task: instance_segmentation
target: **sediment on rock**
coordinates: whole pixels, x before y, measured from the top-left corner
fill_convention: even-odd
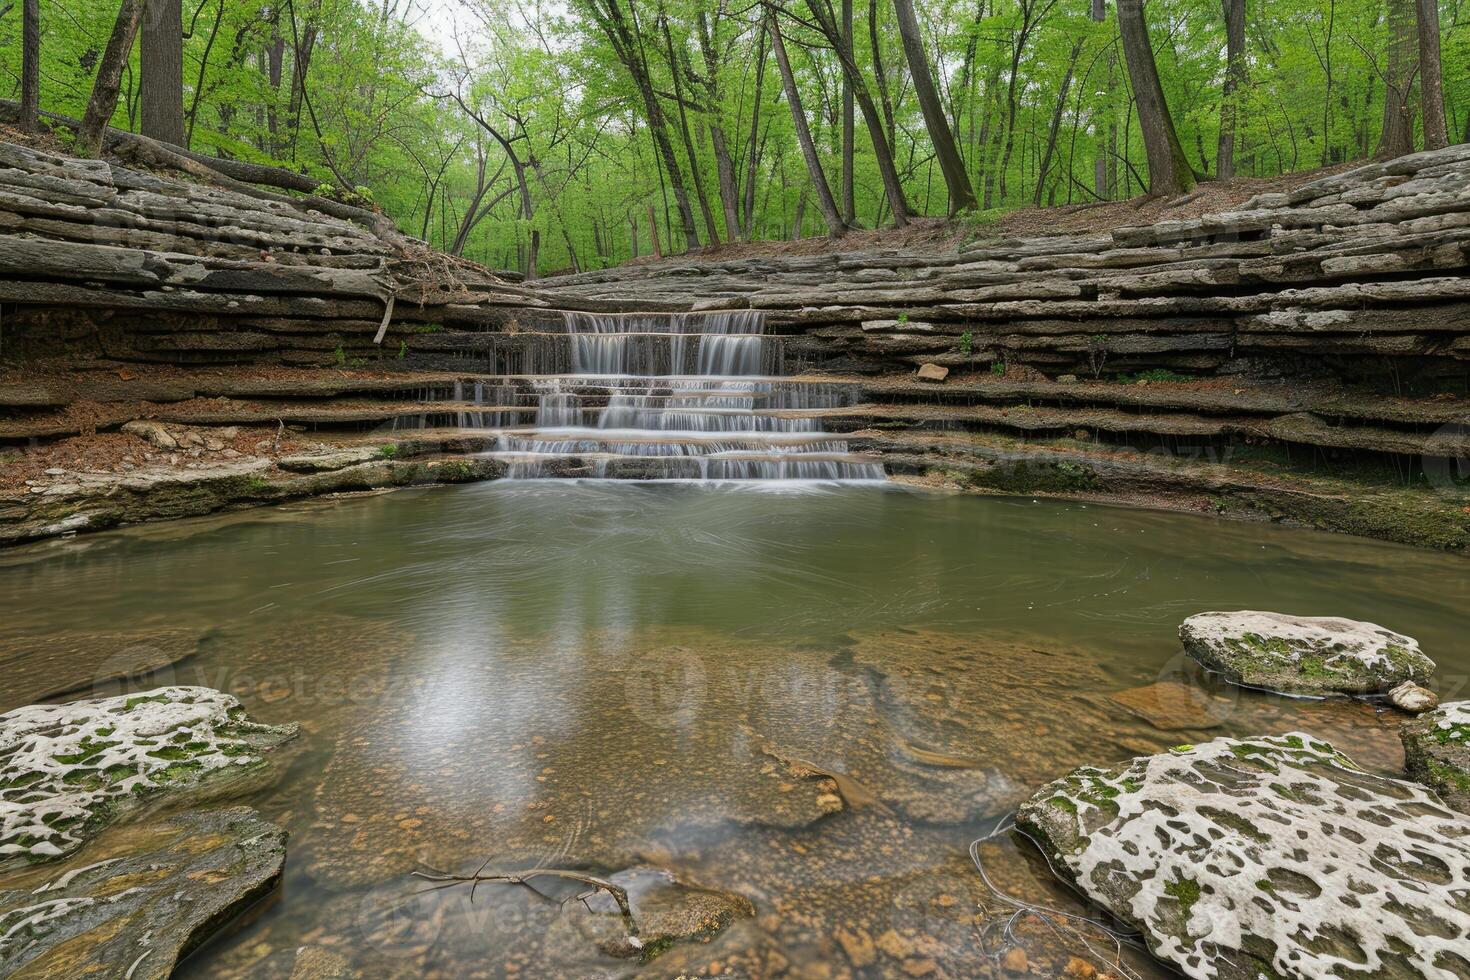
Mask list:
[[[134,980],[159,980],[172,975],[175,965],[214,933],[278,885],[284,864],[286,834],[246,807],[179,814],[112,830],[86,858],[12,877],[0,894],[0,973],[61,980],[84,976],[125,976]]]

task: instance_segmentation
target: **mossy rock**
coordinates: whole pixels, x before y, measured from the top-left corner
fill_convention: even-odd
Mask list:
[[[1437,709],[1405,722],[1399,731],[1405,750],[1406,770],[1410,777],[1436,791],[1447,803],[1463,813],[1470,814],[1470,700],[1445,703]]]
[[[1470,978],[1470,893],[1470,825],[1431,791],[1361,770],[1330,745],[1303,732],[1238,740],[1225,738],[1133,760],[1111,768],[1082,768],[1044,787],[1017,811],[1017,825],[1035,841],[1055,869],[1092,901],[1142,933],[1151,952],[1187,976],[1219,980],[1312,979],[1329,976]]]
[[[1263,611],[1205,612],[1188,618],[1178,631],[1186,651],[1198,662],[1235,683],[1284,693],[1319,696],[1337,693],[1359,695],[1385,692],[1407,680],[1426,684],[1435,667],[1414,639],[1370,623],[1331,617],[1303,617]]]
[[[70,854],[120,816],[166,793],[176,793],[261,766],[264,751],[296,735],[296,726],[267,726],[250,721],[236,698],[210,688],[178,686],[133,695],[78,701],[60,705],[32,705],[0,715],[0,838],[0,867],[52,860]]]

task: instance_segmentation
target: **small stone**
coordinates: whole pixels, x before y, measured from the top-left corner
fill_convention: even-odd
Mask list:
[[[930,362],[922,364],[918,369],[917,376],[920,380],[935,382],[942,382],[948,377],[949,368]]]
[[[1391,704],[1403,711],[1415,715],[1434,710],[1439,704],[1438,697],[1431,691],[1411,681],[1406,681],[1389,691],[1388,698]]]
[[[1079,380],[1075,374],[1065,374],[1057,377],[1056,381],[1060,383],[1075,383]]]
[[[54,467],[53,468],[49,468],[44,471],[45,475],[54,476],[64,475],[65,469]]]
[[[860,929],[854,932],[839,929],[836,933],[836,939],[843,949],[849,960],[855,968],[862,968],[870,965],[876,960],[876,950],[874,942],[870,934],[865,930]]]
[[[875,944],[881,950],[888,955],[896,959],[904,959],[911,955],[914,951],[912,943],[901,936],[893,929],[888,929],[878,937]]]
[[[1092,964],[1078,957],[1070,957],[1064,968],[1065,976],[1079,980],[1093,980],[1097,975],[1097,970]]]
[[[1006,952],[1002,959],[1002,966],[1008,972],[1020,974],[1029,972],[1029,960],[1025,950],[1019,947],[1013,947]]]
[[[226,444],[221,440],[213,438],[209,438],[204,441],[204,448],[212,452],[220,452],[226,448]]]
[[[921,959],[911,959],[904,961],[901,968],[905,974],[915,977],[927,976],[935,972],[939,967],[933,959],[923,958]]]

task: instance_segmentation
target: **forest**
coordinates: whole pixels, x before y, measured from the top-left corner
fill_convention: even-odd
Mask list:
[[[17,0],[0,4],[0,69],[10,117],[23,127],[70,120],[54,132],[73,151],[96,154],[107,125],[218,159],[283,168],[303,176],[297,188],[380,209],[405,231],[445,251],[529,276],[608,267],[645,254],[671,254],[722,242],[794,238],[894,226],[932,215],[983,225],[1003,211],[1188,192],[1198,181],[1278,175],[1470,140],[1470,4],[1463,0],[996,0],[568,0],[288,0],[283,4],[206,0]]]

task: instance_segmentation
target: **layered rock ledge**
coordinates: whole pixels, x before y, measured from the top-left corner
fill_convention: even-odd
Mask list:
[[[535,376],[565,371],[570,361],[564,311],[758,310],[779,340],[784,371],[846,391],[838,407],[807,411],[857,453],[881,460],[890,475],[974,491],[1082,495],[1299,524],[1454,550],[1470,549],[1470,417],[1465,380],[1470,354],[1470,146],[1414,155],[1257,196],[1234,211],[1089,235],[994,237],[982,226],[957,248],[889,248],[722,259],[695,255],[524,284],[433,251],[373,221],[354,222],[308,198],[262,197],[103,161],[75,161],[4,143],[0,148],[0,301],[6,303],[6,347],[22,367],[0,373],[0,540],[15,541],[341,490],[500,477],[508,468],[468,457],[496,447],[498,432],[535,423]],[[591,455],[560,460],[556,475],[697,476],[680,462]],[[948,369],[938,382],[914,376],[924,362]]]

